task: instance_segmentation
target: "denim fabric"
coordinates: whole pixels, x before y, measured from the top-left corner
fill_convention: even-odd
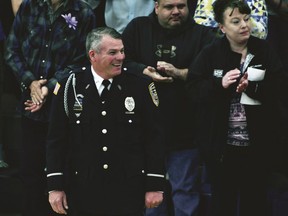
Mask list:
[[[199,153],[198,149],[191,149],[187,150],[179,151],[172,152],[168,155],[166,163],[167,172],[170,184],[171,184],[171,192],[174,209],[174,216],[195,216],[197,213],[200,200],[200,182],[201,182],[199,169],[200,165],[200,160]],[[168,210],[169,193],[165,193],[165,199],[163,203],[156,208],[146,210],[146,216],[167,216],[172,214]]]

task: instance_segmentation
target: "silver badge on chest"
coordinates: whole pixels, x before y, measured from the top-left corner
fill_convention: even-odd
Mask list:
[[[124,104],[125,104],[125,108],[129,111],[127,112],[131,114],[135,113],[133,111],[135,108],[135,102],[133,98],[134,97],[126,97]]]

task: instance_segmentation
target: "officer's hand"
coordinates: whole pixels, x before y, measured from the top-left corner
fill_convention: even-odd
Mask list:
[[[158,73],[154,67],[149,66],[143,70],[143,74],[144,74],[152,78],[154,80],[152,81],[158,82],[162,82],[169,83],[173,82],[173,78],[171,77],[166,77],[162,76]]]
[[[66,210],[68,209],[67,201],[65,192],[63,191],[53,191],[49,192],[49,202],[52,208],[56,213],[61,214],[67,214]]]
[[[47,81],[46,79],[41,79],[43,80],[36,80],[32,81],[32,84],[31,82],[29,89],[30,87],[30,92],[31,100],[36,104],[41,104],[43,101],[45,97],[45,95],[43,95],[42,89],[43,85],[45,85]]]
[[[156,192],[146,192],[145,197],[145,204],[146,208],[153,208],[157,207],[162,203],[163,199],[163,192],[158,192],[158,191]]]

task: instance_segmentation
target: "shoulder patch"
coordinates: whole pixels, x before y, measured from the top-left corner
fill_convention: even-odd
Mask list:
[[[54,95],[57,95],[59,90],[61,86],[61,85],[57,82],[55,86],[54,91],[53,90]]]
[[[154,82],[153,82],[151,83],[150,83],[148,87],[149,89],[150,94],[153,102],[158,108],[159,104],[159,99],[156,89]]]

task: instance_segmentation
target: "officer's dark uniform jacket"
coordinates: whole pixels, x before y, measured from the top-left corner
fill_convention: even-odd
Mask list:
[[[202,26],[195,23],[191,17],[180,29],[167,29],[162,27],[159,23],[154,11],[150,16],[144,17],[138,17],[134,19],[128,24],[123,33],[123,41],[125,48],[125,52],[126,56],[124,65],[131,71],[139,75],[143,75],[143,71],[148,65],[157,68],[157,61],[165,61],[172,64],[177,68],[182,69],[189,67],[203,47],[212,40],[214,36],[208,27]],[[155,82],[159,97],[161,98],[159,106],[163,122],[165,122],[167,133],[169,137],[168,144],[171,150],[181,150],[195,148],[195,143],[193,142],[194,126],[194,121],[187,116],[194,113],[192,110],[188,110],[186,92],[184,88],[184,81],[179,79],[174,79],[174,82],[168,83]]]
[[[53,100],[50,126],[47,145],[47,166],[48,190],[64,190],[68,196],[69,208],[84,213],[102,215],[126,214],[141,210],[144,206],[145,191],[163,191],[164,172],[163,165],[163,142],[164,138],[161,131],[161,125],[157,125],[157,109],[158,99],[153,86],[153,82],[150,86],[146,80],[124,72],[120,75],[114,78],[105,103],[101,101],[89,66],[75,73],[75,80],[71,75],[67,82],[62,84],[59,91]],[[64,85],[68,86],[65,91]],[[75,83],[75,94],[73,87]]]
[[[220,162],[223,157],[227,144],[228,122],[230,107],[230,102],[236,91],[237,82],[225,90],[222,86],[222,77],[229,71],[240,67],[241,54],[236,53],[231,50],[228,40],[224,37],[205,49],[199,55],[194,64],[189,70],[187,86],[189,97],[193,104],[197,104],[197,136],[199,140],[201,152],[205,155],[205,159],[211,163]],[[281,139],[287,137],[287,131],[284,127],[287,123],[287,73],[285,73],[279,59],[265,41],[252,37],[248,40],[248,53],[254,55],[248,65],[243,64],[247,71],[247,66],[265,70],[265,76],[263,81],[254,82],[250,81],[248,87],[245,92],[251,98],[261,101],[261,105],[244,105],[246,114],[249,137],[249,146],[254,153],[256,159],[261,166],[266,168],[271,167],[278,168],[274,164],[277,160]]]

